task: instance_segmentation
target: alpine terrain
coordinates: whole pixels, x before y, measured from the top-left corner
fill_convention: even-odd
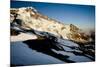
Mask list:
[[[13,66],[17,66],[22,65],[20,66],[29,65],[46,64],[64,63],[69,63],[82,62],[86,62],[95,61],[95,32],[93,31],[87,31],[90,33],[85,32],[81,29],[75,25],[73,24],[65,24],[54,19],[44,15],[38,12],[39,11],[32,7],[23,7],[21,8],[11,8],[10,11],[10,22],[11,28],[10,26],[11,34],[11,65]]]

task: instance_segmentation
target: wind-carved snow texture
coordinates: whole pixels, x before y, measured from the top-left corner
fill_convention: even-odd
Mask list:
[[[54,34],[54,31],[47,31],[47,29],[43,30],[45,29],[41,27],[37,29],[37,28],[34,27],[34,24],[32,25],[28,24],[28,21],[27,23],[25,22],[30,20],[24,19],[30,14],[28,13],[27,12],[27,16],[24,14],[20,16],[19,14],[24,12],[26,10],[30,12],[30,8],[20,8],[18,9],[12,9],[11,16],[17,15],[18,13],[18,17],[14,18],[16,17],[11,18],[11,65],[14,66],[18,66],[31,65],[46,64],[50,64],[65,63],[69,63],[82,62],[86,62],[95,61],[95,42],[91,37],[92,41],[87,41],[83,39],[81,42],[79,39],[79,41],[69,38],[65,38],[63,37],[63,33],[61,33],[58,35]],[[47,17],[44,16],[39,14],[39,16],[45,17],[41,19],[42,21],[44,18],[45,22],[39,21],[35,15],[34,14],[35,18],[33,17],[30,18],[34,21],[35,25],[37,21],[41,23],[50,23],[51,19],[48,18],[49,20],[45,20],[45,18],[47,19]],[[33,11],[33,13],[37,13],[37,11],[35,9],[31,8]],[[56,23],[59,27],[60,25],[57,21],[56,21],[52,20],[52,21]],[[76,33],[80,35],[79,32],[73,32],[73,34],[77,34]],[[67,35],[66,37],[73,36],[71,35]],[[72,34],[72,33],[70,30],[68,33]],[[63,25],[61,24],[61,28]],[[90,36],[93,37],[94,39],[94,36]],[[68,29],[69,31],[68,27],[66,30]],[[82,39],[81,36],[80,39]],[[54,25],[53,23],[52,25]],[[83,42],[84,40],[84,44]]]

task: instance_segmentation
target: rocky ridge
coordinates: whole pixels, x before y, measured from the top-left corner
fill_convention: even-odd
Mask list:
[[[10,13],[11,34],[11,65],[14,66],[34,65],[41,64],[59,63],[63,63],[68,62],[66,63],[82,62],[86,62],[95,61],[95,37],[93,33],[90,35],[85,34],[84,32],[80,32],[80,28],[72,24],[62,24],[62,23],[50,18],[39,13],[36,9],[29,7],[24,7],[22,8],[11,8]],[[17,57],[17,61],[16,63],[16,59]],[[23,52],[25,54],[23,55]],[[23,58],[24,60],[24,61],[22,60]],[[39,61],[34,61],[37,60]],[[30,59],[31,57],[31,61]],[[44,63],[43,61],[44,59]],[[40,60],[41,59],[43,60]]]
[[[91,41],[92,39],[91,40],[90,35],[86,35],[85,33],[81,33],[80,30],[81,29],[76,26],[72,24],[64,24],[60,22],[50,18],[46,16],[39,13],[35,8],[31,7],[23,7],[21,8],[11,8],[10,12],[11,20],[11,25],[15,25],[13,24],[17,25],[21,25],[19,26],[22,27],[24,29],[28,30],[33,29],[38,31],[47,32],[53,34],[58,37],[62,37],[61,38],[70,40],[78,42],[82,42],[82,43]]]

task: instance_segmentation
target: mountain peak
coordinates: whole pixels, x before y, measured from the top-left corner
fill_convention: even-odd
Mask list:
[[[20,30],[21,27],[21,29],[23,28],[25,30],[35,30],[43,32],[47,32],[52,34],[58,37],[62,37],[63,39],[67,39],[75,41],[81,41],[86,42],[88,41],[88,37],[87,40],[83,39],[82,36],[79,31],[80,29],[76,26],[72,24],[67,24],[69,25],[65,24],[59,23],[60,22],[53,19],[39,13],[38,13],[36,9],[32,7],[23,7],[21,8],[11,8],[10,12],[12,13],[10,13],[11,19],[11,25],[12,25],[11,27],[15,29]]]

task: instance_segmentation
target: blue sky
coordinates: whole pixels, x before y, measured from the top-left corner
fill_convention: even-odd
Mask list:
[[[12,1],[11,4],[11,8],[27,7],[35,7],[38,11],[39,12],[42,14],[54,19],[56,19],[56,20],[66,24],[74,24],[79,27],[83,29],[88,29],[86,28],[91,29],[95,28],[95,6],[86,5],[82,5],[68,4],[64,4],[50,3],[46,3],[36,2],[32,2],[18,1]]]

